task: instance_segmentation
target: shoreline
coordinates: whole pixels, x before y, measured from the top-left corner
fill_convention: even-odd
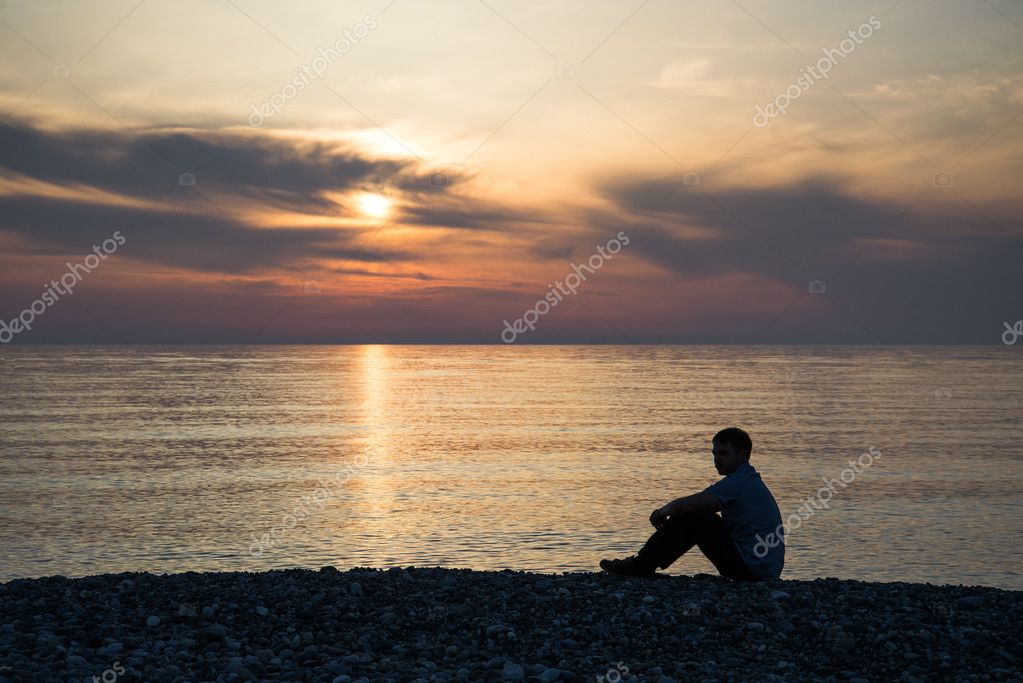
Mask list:
[[[428,567],[324,569],[281,569],[264,572],[151,574],[127,573],[11,580],[0,585],[0,682],[27,680],[94,681],[211,681],[302,680],[341,683],[379,681],[702,681],[774,681],[801,680],[837,682],[1018,680],[1023,677],[1023,592],[983,586],[867,582],[841,579],[783,580],[757,584],[731,583],[713,575],[665,576],[657,580],[630,579],[599,573],[542,574]]]

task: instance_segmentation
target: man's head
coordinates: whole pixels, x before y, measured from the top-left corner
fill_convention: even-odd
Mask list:
[[[715,466],[719,474],[728,475],[735,471],[743,464],[749,460],[752,448],[752,443],[748,434],[742,429],[735,427],[730,427],[720,431],[713,437],[712,448]]]

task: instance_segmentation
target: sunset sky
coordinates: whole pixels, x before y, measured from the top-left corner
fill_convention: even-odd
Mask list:
[[[117,230],[125,242],[36,318],[14,343],[500,342],[505,320],[516,320],[621,231],[629,243],[541,317],[516,343],[580,342],[1001,344],[1003,323],[1022,319],[1023,5],[1006,0],[846,2],[684,2],[664,0],[377,0],[373,2],[234,0],[140,0],[81,2],[0,0],[0,319],[11,321]],[[755,114],[788,90],[787,112],[753,122]],[[805,79],[827,50],[834,56],[827,78]]]

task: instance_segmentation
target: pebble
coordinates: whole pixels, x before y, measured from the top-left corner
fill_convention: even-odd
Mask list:
[[[524,670],[522,666],[510,661],[506,661],[502,669],[501,676],[502,680],[515,681],[519,681],[524,680],[525,676]]]
[[[984,598],[980,596],[968,596],[960,598],[956,601],[956,606],[966,609],[973,610],[980,608],[984,605]]]
[[[855,640],[850,637],[843,637],[835,640],[835,646],[840,649],[844,651],[849,652],[853,650],[855,646]]]
[[[393,680],[444,683],[478,681],[592,681],[623,665],[621,683],[744,680],[758,681],[819,680],[825,683],[928,680],[937,671],[947,680],[981,683],[1015,681],[1023,656],[1023,593],[980,587],[902,583],[878,584],[832,579],[776,582],[767,587],[731,583],[712,576],[668,576],[656,587],[641,581],[588,573],[558,575],[411,567],[383,571],[361,568],[348,571],[286,569],[260,573],[129,574],[0,582],[0,680],[91,681],[118,662],[126,671],[118,680],[184,681],[308,680],[347,683]],[[654,602],[664,607],[664,619],[652,618]]]
[[[227,634],[227,630],[225,626],[221,624],[212,624],[205,627],[202,632],[205,635],[220,639],[225,638]]]

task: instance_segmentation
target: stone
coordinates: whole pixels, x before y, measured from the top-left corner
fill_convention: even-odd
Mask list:
[[[965,596],[967,597],[962,597],[956,600],[956,606],[968,610],[974,610],[984,606],[984,598],[980,596]]]
[[[502,680],[513,681],[521,681],[525,679],[525,673],[522,666],[511,661],[506,661],[502,669],[501,674]]]
[[[849,652],[853,650],[855,646],[855,640],[850,637],[843,637],[836,639],[835,644],[837,648],[846,652]]]
[[[219,639],[225,638],[227,634],[227,630],[225,626],[221,624],[212,624],[203,628],[202,633],[207,636],[212,638]]]

